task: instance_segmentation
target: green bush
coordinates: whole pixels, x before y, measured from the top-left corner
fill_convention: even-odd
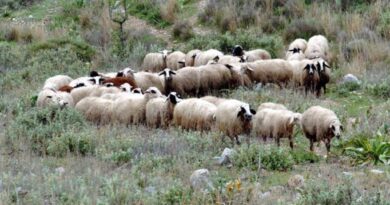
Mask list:
[[[295,148],[294,150],[290,152],[295,162],[296,163],[300,164],[305,163],[314,163],[320,161],[320,156],[319,156],[314,153],[310,151],[307,151],[303,149],[299,149]]]
[[[158,26],[162,28],[164,28],[170,25],[171,25],[171,23],[167,21],[163,20],[161,13],[160,6],[160,5],[157,1],[153,0],[126,0],[127,2],[128,9],[128,13],[136,16],[147,21],[153,25]]]
[[[390,96],[390,80],[388,79],[386,80],[382,80],[384,81],[374,84],[368,84],[367,87],[366,87],[370,94],[374,95],[375,96],[385,98],[389,98]]]
[[[160,197],[159,201],[161,201],[163,205],[164,204],[188,204],[190,201],[192,193],[192,191],[180,184],[176,184],[173,186],[168,188],[166,192],[162,193],[159,197]]]
[[[292,42],[294,39],[299,38],[309,39],[312,36],[325,33],[324,32],[324,28],[318,23],[313,19],[314,20],[298,19],[291,21],[291,22],[287,27],[284,32],[284,38],[286,42]]]
[[[291,170],[294,163],[294,161],[292,157],[289,153],[284,150],[280,148],[276,148],[265,152],[262,157],[261,160],[262,166],[269,170],[273,170],[284,171]]]
[[[17,44],[12,43],[0,42],[0,68],[2,68],[6,70],[11,70],[20,69],[24,67],[25,66],[25,62],[26,52],[24,52],[25,46],[15,45]]]
[[[215,34],[204,36],[196,36],[189,41],[187,46],[187,50],[196,49],[208,49],[212,48],[217,49],[225,53],[230,53],[235,45],[241,45],[244,49],[249,50],[259,48],[265,49],[270,53],[273,58],[276,58],[283,49],[283,43],[281,38],[277,36],[269,35],[264,35],[256,34],[252,32],[247,32],[243,30],[236,33],[237,34],[232,34],[228,32],[222,35],[215,35]]]
[[[65,156],[69,152],[83,155],[94,152],[94,141],[89,135],[84,132],[86,124],[82,116],[76,111],[72,109],[60,109],[56,107],[49,107],[45,108],[32,108],[28,111],[19,115],[15,119],[7,129],[7,144],[16,149],[20,142],[26,143],[33,152],[39,155],[49,155],[61,157]]]
[[[361,90],[361,84],[356,82],[346,82],[337,85],[336,93],[341,96],[348,96],[350,92],[359,90],[360,88]]]
[[[194,34],[191,26],[190,26],[188,21],[179,21],[174,24],[172,32],[174,37],[181,40],[187,40],[191,38]]]

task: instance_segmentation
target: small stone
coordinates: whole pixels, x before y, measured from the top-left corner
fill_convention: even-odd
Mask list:
[[[294,189],[303,187],[305,183],[304,177],[301,175],[295,175],[291,177],[288,181],[288,183],[289,187],[294,188]]]
[[[55,172],[59,174],[59,175],[63,175],[61,174],[65,173],[65,169],[63,167],[59,167],[55,169]]]
[[[376,169],[374,169],[370,170],[371,173],[376,174],[383,174],[384,172],[384,171]]]
[[[261,199],[265,199],[269,197],[270,197],[271,193],[270,191],[266,191],[268,192],[260,193],[259,198]]]
[[[33,18],[33,15],[29,15],[28,18],[31,18],[29,19]]]
[[[225,148],[222,153],[221,157],[214,157],[216,158],[213,158],[217,160],[217,164],[220,165],[231,164],[232,162],[232,157],[236,152],[234,150],[229,148]]]
[[[352,74],[347,74],[343,77],[343,81],[341,82],[346,83],[360,83],[360,82],[356,76]]]
[[[199,191],[206,192],[211,189],[211,190],[214,189],[214,188],[211,181],[210,182],[209,175],[210,175],[208,170],[206,169],[198,169],[191,174],[190,178],[190,182],[191,186],[194,190]]]
[[[348,176],[352,176],[354,175],[350,172],[343,172],[344,175]]]

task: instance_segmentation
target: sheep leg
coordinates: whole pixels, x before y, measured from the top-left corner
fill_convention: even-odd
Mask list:
[[[312,151],[313,153],[314,149],[314,144],[313,139],[310,139],[310,151]]]
[[[289,136],[290,148],[293,149],[293,140],[292,136]]]
[[[237,146],[238,145],[242,144],[241,143],[238,138],[237,134],[236,136],[234,136]]]
[[[323,85],[324,91],[324,95],[326,92],[326,85]]]
[[[330,141],[327,137],[327,139],[325,139],[325,143],[328,155],[330,151]]]
[[[280,137],[276,136],[276,139],[275,139],[278,147],[280,147]]]
[[[267,140],[267,136],[265,135],[262,136],[264,142],[268,141]]]

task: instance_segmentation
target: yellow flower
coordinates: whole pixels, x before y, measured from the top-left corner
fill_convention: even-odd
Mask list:
[[[226,188],[227,192],[229,193],[233,191],[234,187],[234,183],[231,181],[227,183]]]
[[[240,191],[241,187],[241,183],[240,179],[236,179],[238,180],[235,180],[235,185],[237,190]]]

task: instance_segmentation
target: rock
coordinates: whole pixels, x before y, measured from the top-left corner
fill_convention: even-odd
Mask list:
[[[383,174],[384,172],[384,171],[376,169],[374,169],[370,170],[371,173],[376,174]]]
[[[348,176],[352,176],[354,175],[350,172],[343,172],[344,175]]]
[[[270,197],[271,193],[270,191],[266,191],[268,192],[260,193],[259,198],[261,199],[265,199],[269,197]]]
[[[198,169],[191,174],[190,179],[191,188],[192,188],[197,191],[207,192],[207,191],[211,189],[211,190],[214,189],[214,188],[211,181],[210,182],[209,175],[210,175],[208,170],[206,169]]]
[[[343,81],[341,82],[346,83],[357,83],[359,84],[360,82],[356,76],[352,74],[347,74],[343,77]]]
[[[232,157],[236,152],[234,150],[229,148],[225,148],[222,153],[221,157],[215,157],[216,161],[217,159],[217,164],[220,165],[224,165],[228,164],[228,165],[232,163]]]
[[[303,187],[305,185],[305,181],[303,176],[301,175],[295,175],[291,177],[288,181],[288,186],[295,189]]]
[[[61,174],[65,173],[65,169],[63,167],[59,167],[55,169],[55,172],[59,175],[63,175]]]
[[[33,15],[29,15],[28,18],[31,18],[29,19],[33,18]]]

